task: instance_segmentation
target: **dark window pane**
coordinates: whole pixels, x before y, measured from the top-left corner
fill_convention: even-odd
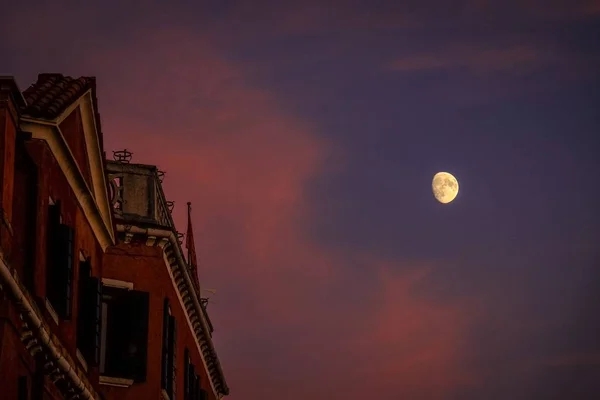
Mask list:
[[[74,230],[70,227],[63,224],[59,224],[54,234],[54,240],[52,254],[50,275],[48,277],[49,290],[48,297],[59,316],[65,319],[70,318],[71,314],[73,265],[74,259]]]
[[[148,328],[149,294],[145,292],[132,291],[110,288],[104,292],[108,294],[106,302],[108,306],[107,341],[105,375],[129,379],[139,382],[145,381],[146,375]]]
[[[98,365],[100,348],[101,332],[102,285],[100,280],[96,278],[87,276],[89,269],[89,262],[82,263],[83,268],[80,272],[78,324],[77,333],[77,346],[82,353],[89,364]]]
[[[27,381],[27,377],[23,376],[22,376],[18,378],[18,384],[17,399],[20,400],[28,400],[29,398],[29,394]]]

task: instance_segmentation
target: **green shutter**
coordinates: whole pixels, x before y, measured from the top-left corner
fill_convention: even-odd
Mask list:
[[[162,353],[161,383],[161,388],[166,390],[168,389],[169,363],[169,356],[168,352],[169,346],[169,302],[167,298],[165,298],[163,308],[163,330]]]
[[[71,317],[73,267],[74,259],[74,230],[70,227],[63,224],[59,224],[56,234],[56,238],[54,254],[54,258],[52,261],[53,266],[50,278],[51,283],[50,300],[57,313],[65,320]]]
[[[60,223],[60,205],[58,201],[55,205],[49,205],[46,229],[46,296],[54,306],[58,296],[58,291],[56,271],[56,258],[58,240],[58,236],[57,236]]]
[[[172,399],[176,398],[176,369],[177,339],[177,332],[176,321],[174,317],[170,315],[169,320],[169,327],[170,335],[169,333],[170,342],[169,351],[170,361],[169,365],[170,369],[169,380],[169,393]]]
[[[184,368],[183,372],[184,376],[184,400],[189,400],[189,394],[190,392],[189,387],[190,383],[189,378],[189,373],[190,361],[189,350],[186,348],[184,352]]]

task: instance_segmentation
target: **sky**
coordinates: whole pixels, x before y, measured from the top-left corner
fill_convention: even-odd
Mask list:
[[[473,400],[600,399],[600,181],[599,142],[600,68],[600,3],[596,0],[318,1],[235,1],[231,0],[66,2],[26,1],[5,10],[0,28],[0,73],[14,75],[23,91],[42,71],[97,77],[99,109],[107,154],[125,148],[133,151],[133,162],[155,164],[166,172],[164,186],[180,231],[185,231],[185,202],[191,201],[201,284],[216,291],[209,305],[215,344],[234,400],[284,399]],[[434,201],[430,181],[437,171],[453,172],[461,184],[457,199],[446,206]]]

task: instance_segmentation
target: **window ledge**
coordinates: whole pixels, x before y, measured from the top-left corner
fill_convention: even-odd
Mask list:
[[[135,285],[131,282],[123,281],[114,279],[106,278],[102,278],[102,285],[116,288],[129,290],[133,290],[134,286]]]
[[[100,375],[99,380],[100,385],[112,386],[119,387],[129,387],[134,384],[134,380],[130,379],[112,377],[104,376]]]
[[[56,324],[59,325],[59,318],[57,313],[54,309],[48,298],[45,298],[45,307]]]
[[[82,354],[79,349],[76,349],[76,356],[83,368],[86,373],[88,372],[88,366],[83,355]]]

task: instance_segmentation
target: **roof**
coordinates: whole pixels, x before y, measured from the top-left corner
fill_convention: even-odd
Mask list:
[[[52,120],[59,116],[65,109],[87,91],[92,88],[95,88],[95,77],[80,77],[76,79],[69,76],[64,76],[58,73],[40,73],[36,82],[23,92],[27,105],[21,110],[22,114],[32,117]]]
[[[39,119],[54,120],[74,102],[78,100],[84,93],[91,89],[91,94],[96,126],[100,148],[104,150],[104,146],[100,115],[98,111],[98,104],[96,94],[96,77],[83,77],[75,78],[58,73],[42,73],[38,75],[37,81],[23,92],[26,104],[21,107],[21,115]]]

